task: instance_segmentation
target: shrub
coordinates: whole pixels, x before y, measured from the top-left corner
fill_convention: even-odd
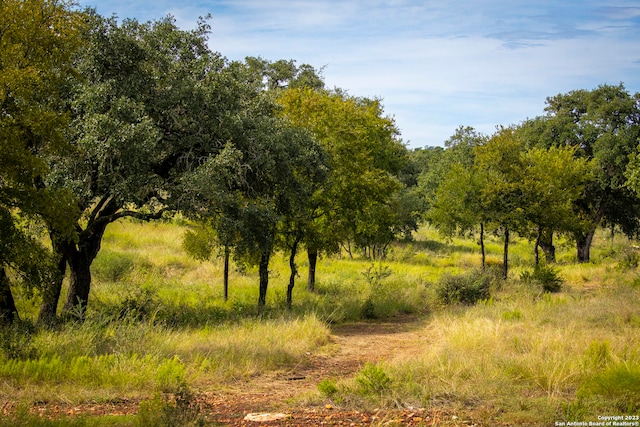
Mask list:
[[[24,321],[16,320],[13,324],[0,328],[0,361],[3,354],[6,359],[14,359],[25,360],[36,356],[37,352],[36,348],[33,344],[33,335],[34,331],[32,325]]]
[[[381,366],[371,363],[367,363],[356,376],[356,381],[359,386],[359,390],[362,395],[380,394],[389,389],[392,382],[390,378]]]
[[[323,379],[317,386],[319,391],[323,394],[328,397],[332,397],[333,396],[337,393],[338,389],[336,385],[333,381],[327,379]]]
[[[135,423],[141,427],[151,426],[166,427],[200,426],[204,426],[204,420],[200,413],[200,409],[194,399],[192,394],[187,386],[183,384],[173,397],[166,395],[157,395],[151,400],[141,402],[138,414]]]
[[[452,304],[461,303],[467,305],[473,305],[479,301],[488,299],[490,296],[491,276],[485,272],[479,271],[471,271],[473,272],[457,275],[446,275],[441,278],[436,286],[436,294],[439,302],[443,304]]]
[[[617,268],[620,270],[631,270],[637,268],[640,264],[640,254],[637,249],[633,248],[628,248],[623,251],[622,257],[618,263]]]
[[[559,275],[558,270],[545,265],[540,264],[532,271],[526,271],[521,274],[520,280],[527,283],[534,284],[542,286],[544,292],[552,293],[559,292],[562,287],[563,280]]]

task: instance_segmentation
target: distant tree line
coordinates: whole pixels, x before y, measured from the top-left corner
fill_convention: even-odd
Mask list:
[[[529,237],[553,260],[553,236],[561,233],[576,239],[579,261],[588,261],[591,241],[598,225],[619,226],[628,236],[637,233],[639,216],[638,95],[629,95],[622,84],[561,95],[548,99],[547,115],[514,126],[500,128],[490,137],[461,126],[444,147],[408,151],[392,118],[386,115],[379,99],[355,97],[340,89],[326,89],[321,70],[290,60],[269,61],[255,56],[232,62],[208,47],[209,27],[205,18],[191,31],[180,30],[171,17],[144,23],[131,19],[103,18],[92,10],[78,10],[67,0],[8,0],[0,3],[0,320],[10,322],[19,317],[11,287],[19,286],[42,299],[38,320],[48,325],[59,317],[84,318],[91,287],[91,264],[98,254],[107,225],[124,217],[154,220],[179,211],[194,222],[183,244],[192,255],[206,260],[219,247],[225,261],[225,294],[227,298],[229,258],[259,267],[259,310],[266,304],[270,259],[276,249],[288,253],[291,272],[287,295],[289,306],[297,272],[296,253],[305,248],[309,262],[308,289],[314,291],[316,262],[322,254],[359,251],[372,258],[383,257],[394,239],[407,238],[426,220],[447,233],[479,231],[481,244],[487,230],[504,236],[504,275],[507,271],[509,233]],[[70,279],[61,314],[57,313],[65,275]]]

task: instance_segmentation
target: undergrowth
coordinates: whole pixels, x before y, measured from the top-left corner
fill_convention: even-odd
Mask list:
[[[139,416],[119,420],[127,425],[199,425],[202,419],[192,393],[266,373],[292,369],[330,343],[331,324],[355,321],[380,321],[405,313],[424,318],[428,341],[410,359],[370,362],[351,378],[329,378],[319,381],[318,393],[325,399],[360,408],[409,407],[447,408],[489,425],[497,420],[510,425],[548,425],[556,421],[587,420],[603,413],[636,413],[640,408],[640,313],[640,280],[636,251],[628,248],[628,240],[595,244],[590,264],[576,264],[570,245],[557,241],[559,263],[534,269],[530,243],[520,240],[511,244],[512,275],[504,282],[491,269],[500,262],[500,241],[486,239],[488,272],[481,271],[477,243],[465,238],[442,242],[432,230],[422,228],[413,242],[394,245],[387,259],[372,264],[370,260],[339,255],[320,259],[315,293],[307,292],[303,283],[295,284],[292,309],[286,309],[287,255],[278,253],[271,264],[267,308],[257,315],[257,271],[255,267],[231,265],[229,301],[222,300],[221,260],[200,262],[186,256],[181,245],[185,228],[171,223],[143,224],[127,221],[109,225],[103,247],[93,267],[94,279],[86,321],[43,328],[35,324],[38,301],[16,293],[24,320],[0,331],[0,399],[19,403],[9,418],[0,416],[0,425],[109,425],[109,418],[74,417],[67,420],[37,420],[22,408],[36,401],[62,400],[69,402],[100,401],[129,397],[142,400]],[[297,259],[301,274],[306,271],[305,253]]]

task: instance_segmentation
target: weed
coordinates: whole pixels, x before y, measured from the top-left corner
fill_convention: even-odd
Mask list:
[[[182,384],[174,395],[162,394],[156,394],[153,399],[141,402],[138,414],[136,420],[136,424],[141,427],[151,426],[166,427],[171,427],[204,426],[204,419],[200,414],[200,409],[192,394],[186,384]]]
[[[359,391],[363,396],[372,395],[379,395],[386,391],[390,388],[392,381],[381,366],[371,363],[367,363],[358,373],[355,379],[359,386]]]
[[[599,396],[608,400],[613,407],[620,411],[631,413],[638,411],[640,408],[640,366],[623,363],[613,365],[591,376],[584,381],[578,392],[579,397],[586,397]]]
[[[482,300],[488,299],[490,295],[491,276],[486,273],[479,271],[471,271],[473,272],[453,276],[451,275],[445,275],[441,278],[436,287],[436,294],[439,302],[446,305],[460,303],[467,305],[472,305]]]
[[[584,364],[587,369],[590,370],[600,371],[606,368],[612,361],[612,358],[609,341],[600,342],[598,341],[592,341],[590,344],[585,354],[584,360]]]
[[[338,392],[338,388],[336,384],[331,380],[327,379],[323,379],[317,386],[318,390],[324,395],[328,397],[332,397]]]
[[[0,361],[3,354],[5,359],[17,359],[24,360],[37,356],[37,350],[33,343],[34,327],[28,322],[16,320],[12,325],[0,327]]]
[[[162,363],[158,368],[156,376],[157,385],[160,390],[165,393],[171,393],[181,389],[185,383],[185,365],[175,356],[171,359],[169,359]]]
[[[637,268],[640,264],[640,254],[637,249],[633,248],[626,248],[623,252],[622,259],[621,258],[616,267],[620,270],[629,270]]]
[[[383,266],[381,262],[377,267],[372,263],[362,274],[365,278],[367,282],[372,288],[376,287],[380,285],[384,279],[390,277],[392,273],[391,269],[387,266]]]
[[[520,276],[520,280],[526,283],[541,285],[544,292],[552,293],[559,292],[562,287],[563,280],[559,275],[559,271],[549,266],[542,264],[540,264],[532,271],[525,270]]]
[[[125,253],[117,252],[107,249],[102,249],[92,264],[92,272],[98,279],[113,282],[119,281],[131,272],[132,272],[136,263],[135,257],[133,255]]]

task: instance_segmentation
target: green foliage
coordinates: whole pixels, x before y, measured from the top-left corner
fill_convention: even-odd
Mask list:
[[[584,356],[584,364],[587,369],[595,371],[602,371],[610,365],[613,360],[610,343],[607,341],[594,341],[589,344]]]
[[[382,366],[368,362],[358,373],[355,378],[358,388],[359,393],[364,396],[378,396],[387,391],[392,386],[392,380],[387,374]]]
[[[317,386],[318,389],[321,393],[330,398],[334,396],[338,391],[338,388],[334,381],[327,379],[323,379]]]
[[[640,366],[633,364],[627,364],[620,363],[612,365],[590,376],[581,384],[578,395],[583,398],[590,398],[596,396],[606,399],[610,409],[614,409],[623,413],[636,413],[640,408]]]
[[[558,292],[562,289],[562,285],[564,281],[560,275],[558,270],[550,266],[544,264],[540,264],[532,270],[526,270],[521,273],[520,280],[527,283],[541,286],[544,292],[554,293]]]
[[[626,248],[623,252],[622,257],[618,262],[617,269],[625,270],[629,270],[637,268],[640,264],[640,255],[639,251],[635,248]]]
[[[470,271],[472,272],[456,275],[443,275],[435,286],[435,291],[438,303],[447,305],[460,303],[466,305],[472,305],[480,301],[489,299],[491,292],[491,286],[492,276],[488,273],[481,271]]]
[[[175,393],[180,391],[185,384],[186,376],[185,367],[178,357],[174,356],[173,358],[165,361],[158,368],[156,378],[159,390],[165,393]]]
[[[103,250],[92,265],[92,273],[100,280],[115,282],[122,280],[131,272],[132,272],[135,264],[140,262],[134,255],[127,253],[115,252],[108,250]]]
[[[16,321],[9,325],[6,325],[0,328],[0,361],[8,359],[12,359],[27,360],[37,355],[37,349],[34,345],[33,340],[34,329],[30,323],[23,321]]]
[[[194,259],[204,261],[210,259],[213,250],[216,242],[214,233],[210,230],[204,227],[200,227],[195,230],[187,230],[184,235],[182,246],[186,253],[193,257]]]

